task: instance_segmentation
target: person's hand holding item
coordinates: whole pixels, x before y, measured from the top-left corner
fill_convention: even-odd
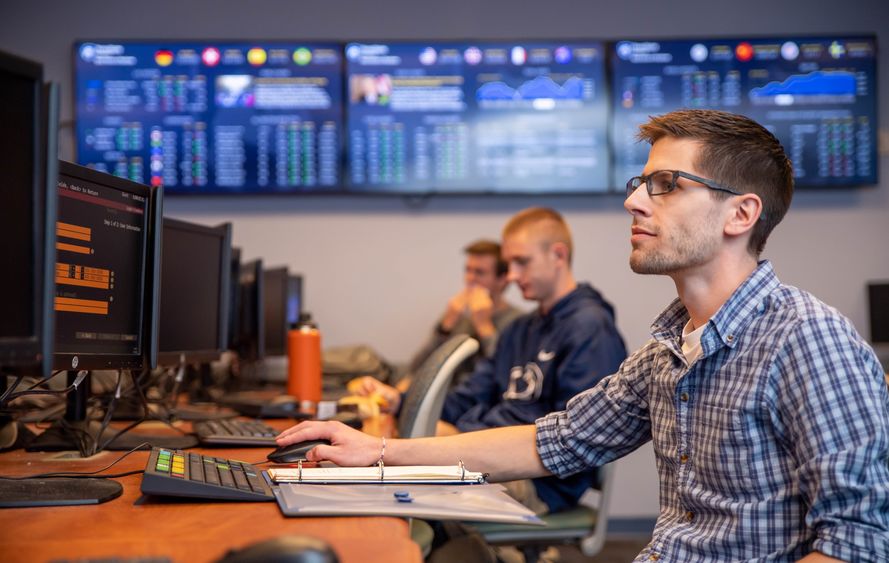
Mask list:
[[[319,445],[306,452],[306,459],[314,462],[328,460],[342,466],[369,466],[379,461],[383,456],[383,442],[381,438],[368,435],[335,421],[310,421],[298,424],[282,432],[276,439],[278,446],[283,446],[306,441],[325,439],[330,441],[330,445]]]
[[[465,288],[455,295],[449,300],[445,314],[442,319],[439,327],[442,332],[449,333],[454,327],[467,310],[468,302],[468,292],[469,288]]]
[[[484,338],[491,336],[495,333],[496,329],[493,322],[494,305],[488,290],[478,286],[471,286],[466,290],[467,300],[467,307],[471,321],[479,337]]]
[[[364,376],[351,380],[347,385],[347,389],[351,394],[376,400],[382,411],[387,413],[396,412],[400,406],[401,394],[396,388],[383,383],[371,376]]]

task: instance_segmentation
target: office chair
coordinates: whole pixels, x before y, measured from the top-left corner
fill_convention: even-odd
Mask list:
[[[466,335],[455,335],[446,341],[434,351],[413,375],[413,380],[404,398],[398,421],[398,435],[402,438],[410,438],[433,436],[443,408],[444,401],[450,386],[450,382],[460,365],[475,354],[479,348],[478,341]],[[424,558],[430,553],[433,537],[433,530],[426,521],[414,518],[410,520],[410,530],[413,541],[418,544]]]
[[[490,545],[514,545],[525,555],[526,563],[537,561],[539,554],[544,547],[553,545],[577,543],[583,554],[587,556],[595,555],[602,549],[606,536],[610,498],[613,489],[614,473],[613,463],[599,467],[597,482],[590,489],[598,493],[598,500],[593,507],[585,503],[564,511],[540,516],[547,526],[543,527],[488,523],[472,524]]]
[[[404,398],[398,420],[398,435],[402,438],[413,438],[435,435],[436,424],[440,417],[450,382],[459,366],[478,351],[479,347],[478,341],[466,335],[455,335],[446,341],[433,352],[414,374],[410,387]]]

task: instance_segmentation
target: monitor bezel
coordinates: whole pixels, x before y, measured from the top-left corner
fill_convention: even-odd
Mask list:
[[[56,351],[53,356],[53,368],[63,370],[118,369],[142,369],[148,364],[149,354],[147,350],[151,345],[151,335],[146,333],[146,326],[152,322],[147,318],[152,316],[150,298],[152,290],[150,265],[152,249],[157,232],[152,226],[153,220],[152,214],[153,206],[152,200],[160,194],[160,190],[69,162],[59,160],[59,178],[64,175],[123,191],[145,198],[145,224],[142,253],[142,286],[140,290],[140,298],[141,308],[138,325],[142,334],[138,352],[130,354],[75,353]]]
[[[173,366],[183,363],[204,363],[217,360],[227,348],[228,340],[229,310],[231,266],[231,247],[232,227],[231,223],[224,223],[214,227],[203,225],[169,217],[164,217],[162,229],[169,227],[176,230],[198,233],[215,237],[220,244],[219,295],[217,300],[218,316],[218,321],[216,329],[216,347],[212,349],[178,350],[158,350],[158,365]],[[158,346],[160,346],[160,336],[158,336]]]

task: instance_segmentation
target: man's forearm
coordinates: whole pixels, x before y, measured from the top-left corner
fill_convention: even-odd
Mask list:
[[[451,465],[461,461],[471,470],[488,473],[491,481],[504,481],[545,476],[550,474],[544,467],[537,452],[536,445],[536,429],[534,425],[527,425],[492,429],[444,437],[403,440],[391,440],[387,446],[385,461],[397,465]]]

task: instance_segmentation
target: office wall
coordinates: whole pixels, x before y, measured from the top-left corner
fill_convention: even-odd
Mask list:
[[[576,38],[661,37],[758,34],[877,33],[882,46],[879,73],[883,179],[879,187],[849,192],[798,192],[789,215],[774,233],[765,254],[785,282],[804,287],[844,312],[866,336],[867,320],[864,284],[869,279],[889,279],[889,105],[886,94],[889,90],[889,4],[883,0],[849,0],[839,3],[822,0],[753,0],[734,4],[679,0],[668,2],[576,0],[524,3],[508,0],[429,2],[410,0],[300,2],[295,0],[239,2],[212,0],[129,2],[109,1],[49,2],[34,0],[0,6],[0,48],[44,62],[49,78],[63,83],[62,157],[72,158],[71,45],[75,39],[128,38],[382,39],[505,38]],[[167,199],[167,214],[206,223],[233,221],[235,243],[243,248],[246,257],[263,256],[269,265],[284,264],[306,275],[306,304],[320,323],[326,345],[368,342],[394,361],[405,360],[426,334],[448,297],[460,287],[463,243],[478,236],[496,237],[503,222],[514,212],[529,205],[548,205],[563,211],[573,228],[577,248],[575,269],[579,279],[590,280],[616,305],[619,325],[630,347],[638,347],[647,337],[647,328],[658,311],[675,295],[668,279],[633,275],[627,266],[629,221],[619,197],[470,197],[419,199],[348,197],[274,197],[259,198]],[[650,446],[619,462],[615,512],[623,517],[656,516],[658,488]]]

